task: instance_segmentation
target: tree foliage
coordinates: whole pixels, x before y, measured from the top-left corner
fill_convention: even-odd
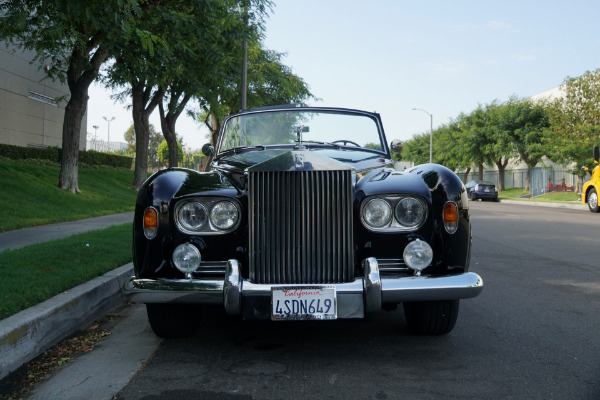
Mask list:
[[[526,163],[530,170],[548,153],[548,147],[544,145],[542,140],[549,126],[547,105],[524,100],[512,98],[503,104],[496,101],[486,105],[480,105],[469,114],[460,114],[455,121],[434,130],[433,151],[434,162],[442,164],[454,170],[466,169],[468,174],[473,164],[479,168],[479,179],[483,179],[484,164],[495,164],[498,168],[500,180],[500,189],[504,191],[504,174],[509,158],[520,160]],[[403,158],[418,163],[428,162],[429,134],[418,134],[404,144]],[[525,186],[529,187],[529,177]]]
[[[592,72],[586,71],[582,76],[574,78],[568,76],[564,82],[562,88],[564,96],[550,103],[548,107],[550,124],[551,128],[545,138],[550,148],[550,156],[555,160],[562,162],[574,161],[577,165],[577,169],[591,162],[591,149],[596,145],[600,145],[600,68]]]
[[[158,160],[158,148],[164,139],[161,132],[157,132],[153,124],[149,124],[149,131],[148,160],[148,164],[155,164]],[[127,143],[127,153],[136,153],[136,137],[134,125],[132,124],[127,130],[124,134],[124,138]]]
[[[170,161],[170,148],[166,140],[164,138],[158,147],[158,151],[157,153],[159,162],[163,164],[168,164],[171,168]],[[183,162],[183,151],[182,146],[180,141],[177,141],[178,155],[178,162]]]

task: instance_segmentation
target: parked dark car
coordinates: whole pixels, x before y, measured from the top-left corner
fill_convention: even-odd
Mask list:
[[[483,200],[487,200],[498,201],[498,192],[495,184],[491,182],[487,181],[477,180],[470,180],[465,186],[467,193],[469,198],[473,200],[479,199]]]
[[[471,230],[467,194],[461,181],[451,170],[437,164],[425,164],[401,172],[394,170],[379,114],[349,109],[290,107],[250,110],[225,117],[216,147],[204,146],[205,153],[214,156],[210,173],[178,168],[163,170],[151,176],[140,189],[136,204],[133,242],[135,275],[123,285],[133,301],[145,303],[151,327],[159,337],[175,337],[191,334],[200,324],[201,304],[221,305],[226,313],[249,319],[298,320],[362,318],[368,313],[392,309],[402,303],[409,328],[423,334],[446,334],[455,326],[460,299],[478,296],[484,285],[480,276],[468,270],[471,251]]]

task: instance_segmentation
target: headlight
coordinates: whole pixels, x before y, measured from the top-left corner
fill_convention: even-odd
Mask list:
[[[234,199],[223,197],[207,197],[197,197],[181,200],[175,206],[175,222],[178,229],[184,233],[194,235],[198,234],[203,235],[212,235],[225,234],[233,230],[239,225],[241,218],[241,207]]]
[[[419,239],[410,242],[404,249],[403,256],[404,261],[408,267],[416,271],[417,276],[419,276],[421,271],[430,265],[433,259],[433,251],[428,243]]]
[[[178,215],[178,220],[181,225],[185,230],[192,231],[200,231],[207,221],[207,212],[205,207],[202,203],[195,201],[191,201],[186,203],[179,208]]]
[[[421,224],[424,219],[426,212],[425,207],[422,202],[414,198],[408,197],[400,200],[395,207],[395,216],[398,222],[403,226],[409,228],[415,227]]]
[[[187,278],[191,278],[191,274],[199,267],[201,260],[201,255],[199,250],[193,245],[189,243],[185,243],[178,246],[175,250],[172,257],[172,261],[176,268],[185,274]]]
[[[217,228],[223,230],[227,230],[233,227],[238,221],[239,217],[239,213],[237,208],[232,202],[228,201],[220,201],[213,205],[210,211],[210,222]]]
[[[386,226],[390,224],[392,217],[392,213],[390,204],[386,201],[380,198],[375,198],[368,201],[364,207],[363,214],[364,222],[368,225],[374,228],[381,228]]]

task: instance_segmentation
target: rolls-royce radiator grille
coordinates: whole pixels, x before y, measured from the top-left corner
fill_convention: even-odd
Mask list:
[[[302,284],[347,282],[354,280],[352,196],[351,171],[289,171],[281,172],[265,171],[249,172],[249,219],[250,239],[249,248],[250,280],[256,283],[275,284]]]

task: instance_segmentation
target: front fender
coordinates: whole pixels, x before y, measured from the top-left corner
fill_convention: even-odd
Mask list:
[[[434,266],[426,271],[439,274],[453,272],[459,273],[468,270],[471,248],[471,234],[470,215],[467,195],[463,183],[457,175],[446,167],[436,164],[424,164],[405,171],[399,171],[385,170],[375,171],[361,179],[356,186],[357,210],[361,203],[367,196],[390,194],[397,194],[401,195],[412,194],[420,196],[427,201],[429,208],[429,214],[426,223],[415,233],[421,236],[431,244],[434,250]],[[459,214],[459,225],[457,231],[451,234],[446,231],[443,220],[443,213],[444,205],[448,202],[454,202],[458,206]],[[398,247],[398,243],[405,243],[407,234],[378,233],[380,234],[369,233],[361,227],[363,234],[358,236],[365,237],[364,241],[377,242],[373,238],[378,235],[378,239],[386,241],[388,247]],[[373,254],[376,258],[381,255]]]
[[[134,220],[133,251],[134,269],[136,276],[143,277],[154,276],[162,267],[164,263],[168,263],[173,250],[172,238],[175,232],[172,215],[174,211],[173,200],[193,195],[204,195],[230,197],[239,197],[239,191],[226,176],[216,171],[206,172],[198,172],[193,170],[178,168],[171,168],[154,173],[142,186],[138,193],[136,203]],[[158,211],[159,217],[158,233],[154,238],[148,239],[144,236],[143,227],[143,217],[146,207],[153,207]]]

